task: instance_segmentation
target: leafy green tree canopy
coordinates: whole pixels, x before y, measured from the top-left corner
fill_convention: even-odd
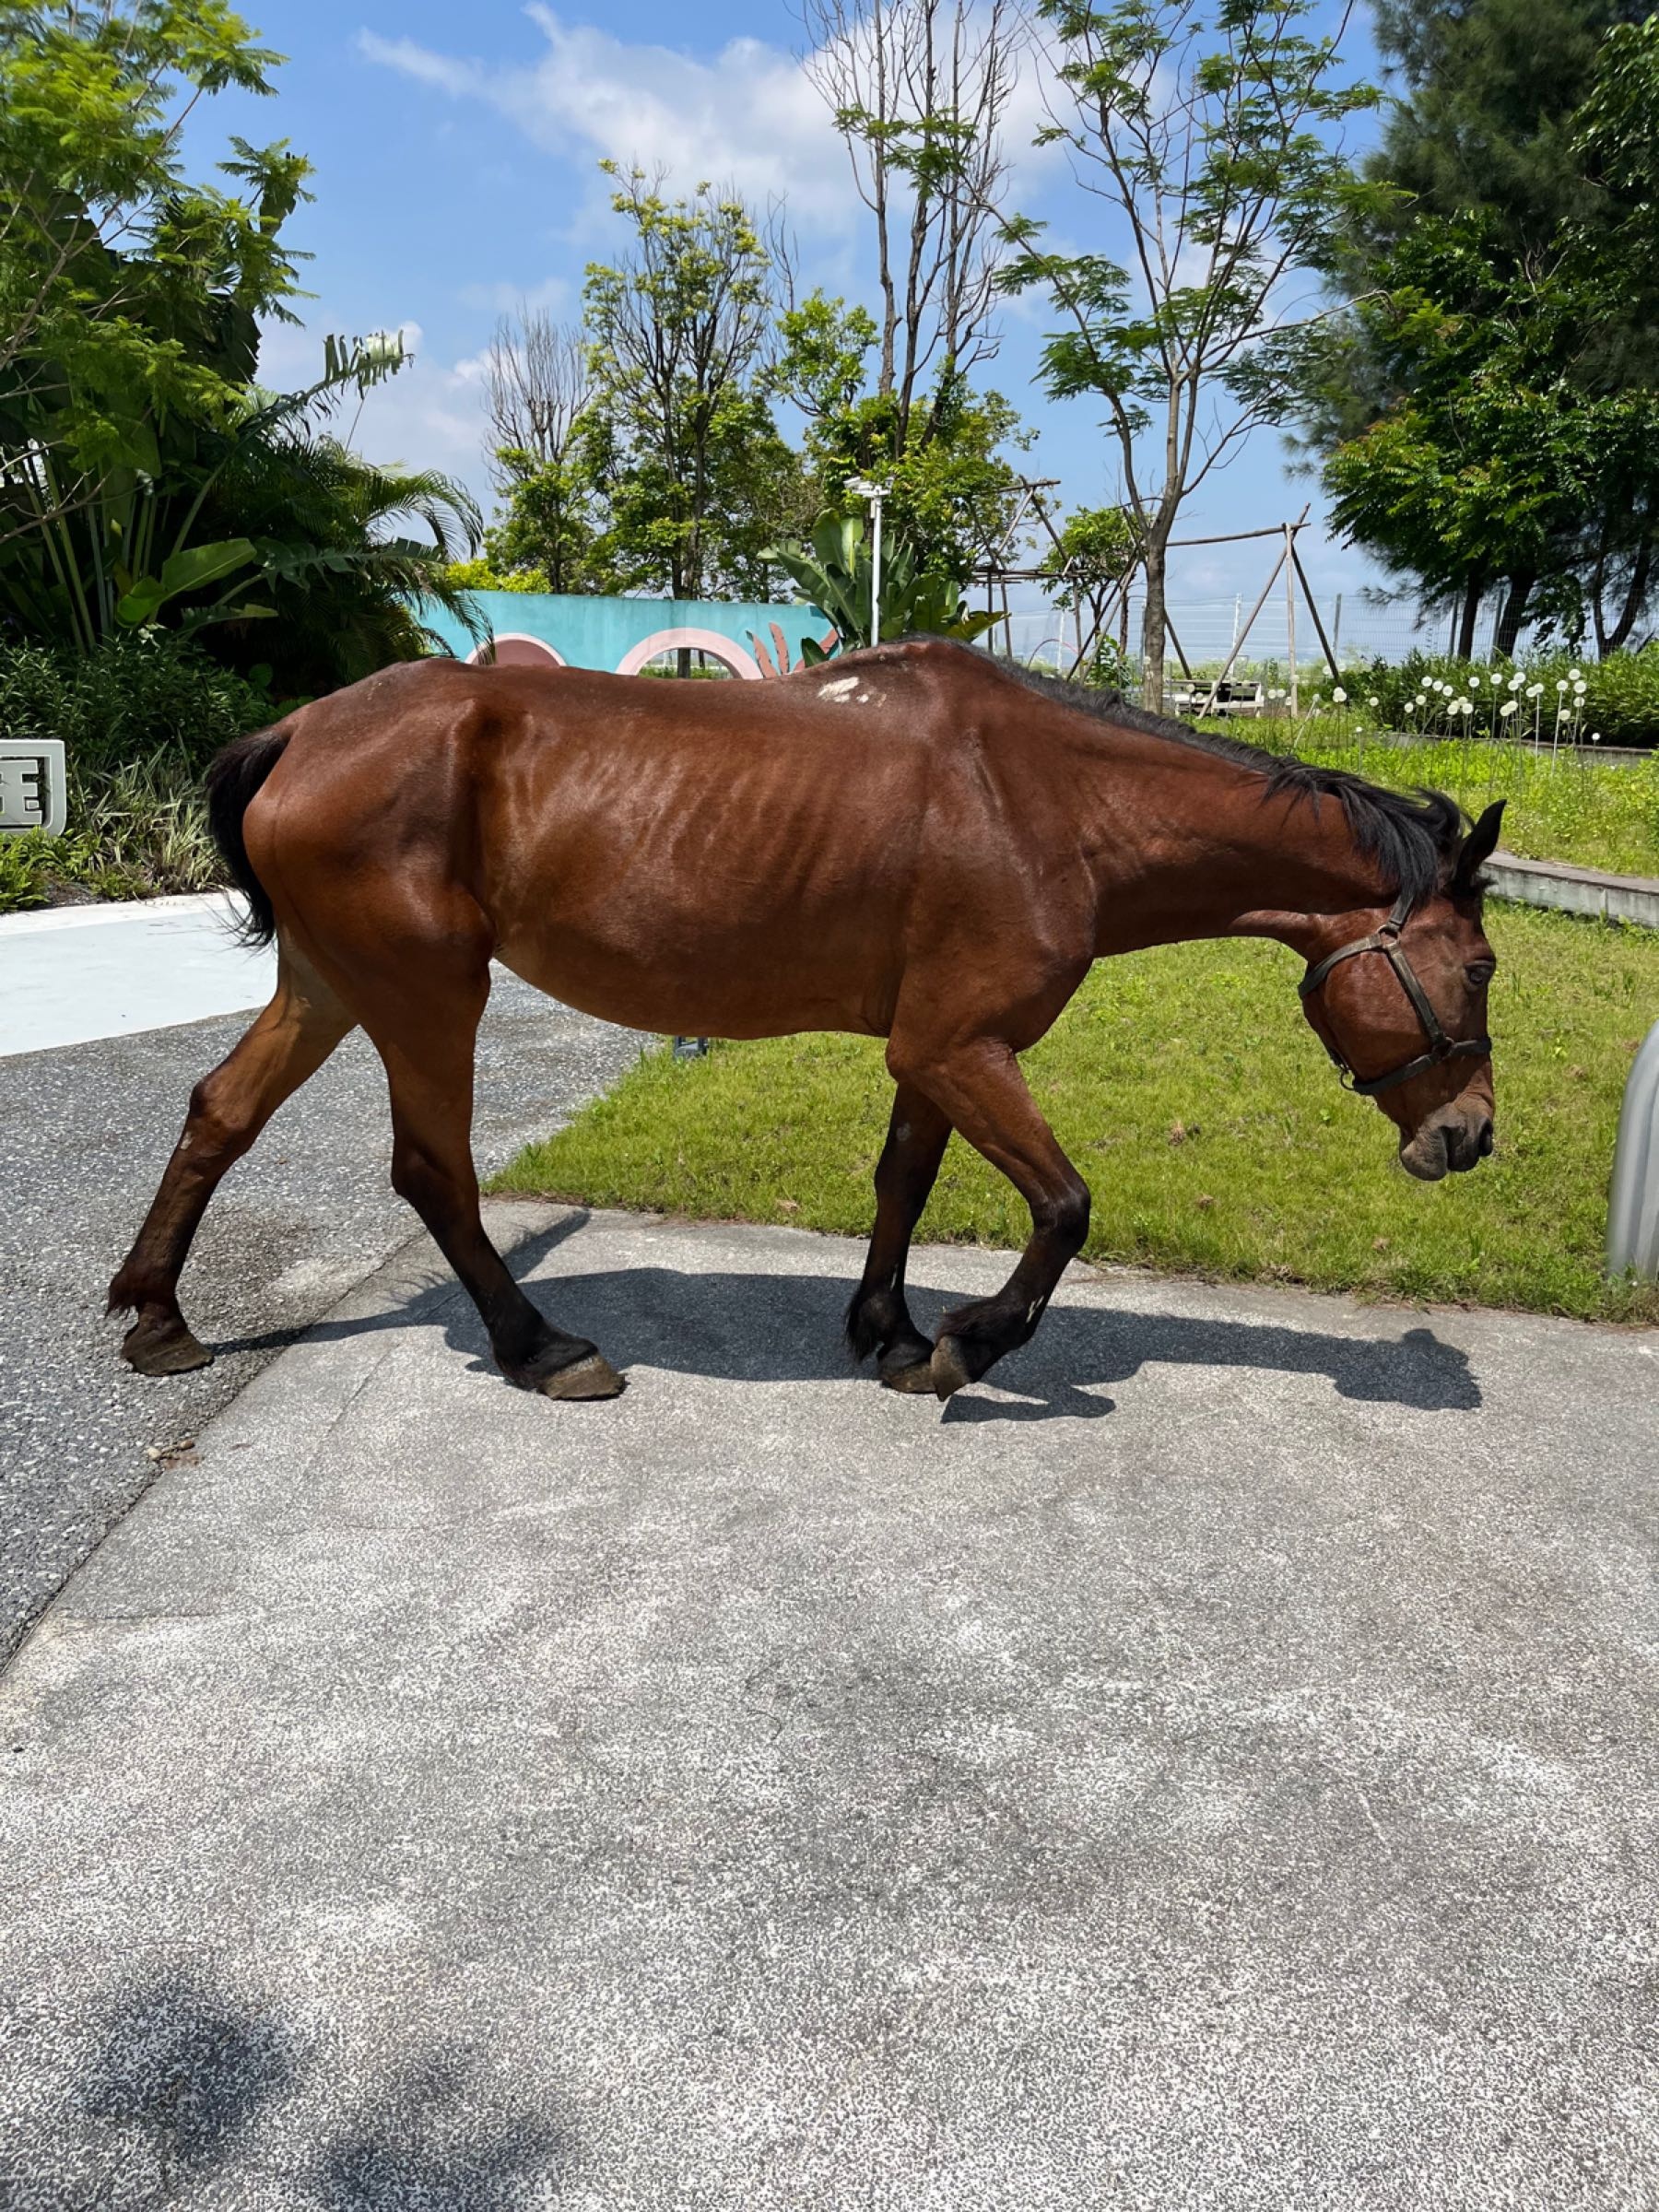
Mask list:
[[[1128,261],[1045,245],[1039,224],[1018,218],[1004,227],[1013,253],[1000,277],[1006,288],[1046,291],[1057,324],[1043,346],[1041,381],[1053,397],[1085,397],[1100,403],[1131,508],[1138,515],[1147,587],[1142,645],[1146,696],[1161,702],[1167,550],[1182,505],[1254,428],[1282,413],[1300,315],[1287,287],[1322,258],[1333,226],[1373,189],[1354,174],[1340,150],[1340,126],[1379,96],[1344,73],[1335,38],[1311,35],[1312,0],[1227,0],[1212,18],[1200,17],[1186,0],[1041,0],[1060,59],[1053,124],[1040,136],[1067,147],[1079,181],[1109,208],[1129,241]]]
[[[1597,0],[1578,6],[1558,73],[1544,80],[1505,0],[1480,0],[1442,21],[1395,12],[1394,31],[1420,78],[1371,168],[1379,176],[1393,159],[1418,194],[1409,228],[1356,221],[1335,265],[1351,303],[1313,335],[1303,353],[1300,413],[1323,467],[1338,527],[1415,583],[1425,601],[1460,600],[1459,648],[1471,651],[1482,595],[1502,587],[1495,643],[1511,652],[1526,619],[1595,638],[1605,651],[1627,641],[1648,597],[1659,508],[1659,246],[1652,190],[1659,171],[1659,26],[1612,23]]]
[[[703,184],[687,198],[668,199],[656,178],[603,164],[618,183],[612,205],[631,227],[630,251],[615,264],[590,265],[583,294],[593,392],[574,435],[575,462],[605,515],[586,557],[592,589],[665,590],[674,597],[765,597],[771,571],[763,548],[799,512],[797,463],[772,421],[764,377],[772,322],[768,252],[743,204]]]
[[[0,0],[0,438],[12,470],[22,452],[50,457],[35,488],[43,506],[62,506],[118,468],[156,466],[155,421],[173,408],[203,417],[230,408],[254,371],[258,316],[281,314],[297,288],[297,255],[281,242],[281,227],[302,195],[310,165],[281,141],[260,149],[239,138],[223,168],[235,190],[190,182],[182,171],[182,122],[201,100],[229,88],[265,94],[276,55],[255,44],[246,24],[219,0],[103,0],[29,6]]]

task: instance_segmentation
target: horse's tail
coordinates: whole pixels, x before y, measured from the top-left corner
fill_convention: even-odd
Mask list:
[[[248,904],[238,934],[249,946],[268,946],[276,935],[276,918],[271,900],[250,862],[243,835],[243,819],[247,807],[270,775],[288,743],[289,732],[279,726],[245,734],[223,748],[209,765],[206,781],[210,830],[231,877]]]

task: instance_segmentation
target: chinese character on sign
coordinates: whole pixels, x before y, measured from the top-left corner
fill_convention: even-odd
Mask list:
[[[52,836],[62,835],[66,825],[66,802],[64,742],[58,740],[38,739],[12,740],[0,738],[0,835],[38,829]]]

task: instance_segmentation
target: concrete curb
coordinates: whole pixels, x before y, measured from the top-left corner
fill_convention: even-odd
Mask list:
[[[1561,862],[1529,860],[1500,850],[1486,865],[1496,895],[1513,901],[1606,920],[1621,920],[1659,930],[1659,879],[1610,874]]]

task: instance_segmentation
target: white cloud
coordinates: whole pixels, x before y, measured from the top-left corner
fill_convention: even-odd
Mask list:
[[[568,312],[573,305],[571,284],[562,276],[551,276],[529,285],[517,285],[509,281],[477,282],[462,287],[457,296],[463,306],[512,316],[522,310],[539,311],[557,316]]]
[[[660,46],[628,43],[593,26],[568,24],[545,6],[526,10],[547,41],[544,53],[531,66],[498,66],[437,53],[406,39],[387,40],[364,30],[357,42],[366,57],[452,97],[484,100],[511,119],[536,144],[555,153],[667,168],[681,190],[702,180],[734,186],[752,203],[785,196],[794,220],[812,229],[840,230],[852,220],[845,154],[822,100],[794,57],[750,37],[733,40],[711,61]]]
[[[666,170],[679,191],[703,181],[735,187],[751,206],[784,199],[790,220],[811,234],[845,237],[865,219],[850,178],[847,154],[821,94],[799,58],[753,37],[736,37],[709,60],[654,44],[629,43],[591,25],[569,23],[538,0],[524,10],[545,38],[545,51],[532,65],[503,65],[439,53],[412,41],[359,32],[357,45],[366,58],[452,98],[483,100],[512,120],[535,144],[561,156]],[[1004,122],[1005,143],[1016,168],[1050,167],[1058,156],[1032,152],[1031,139],[1045,119],[1041,60],[1033,47],[1023,51]]]

